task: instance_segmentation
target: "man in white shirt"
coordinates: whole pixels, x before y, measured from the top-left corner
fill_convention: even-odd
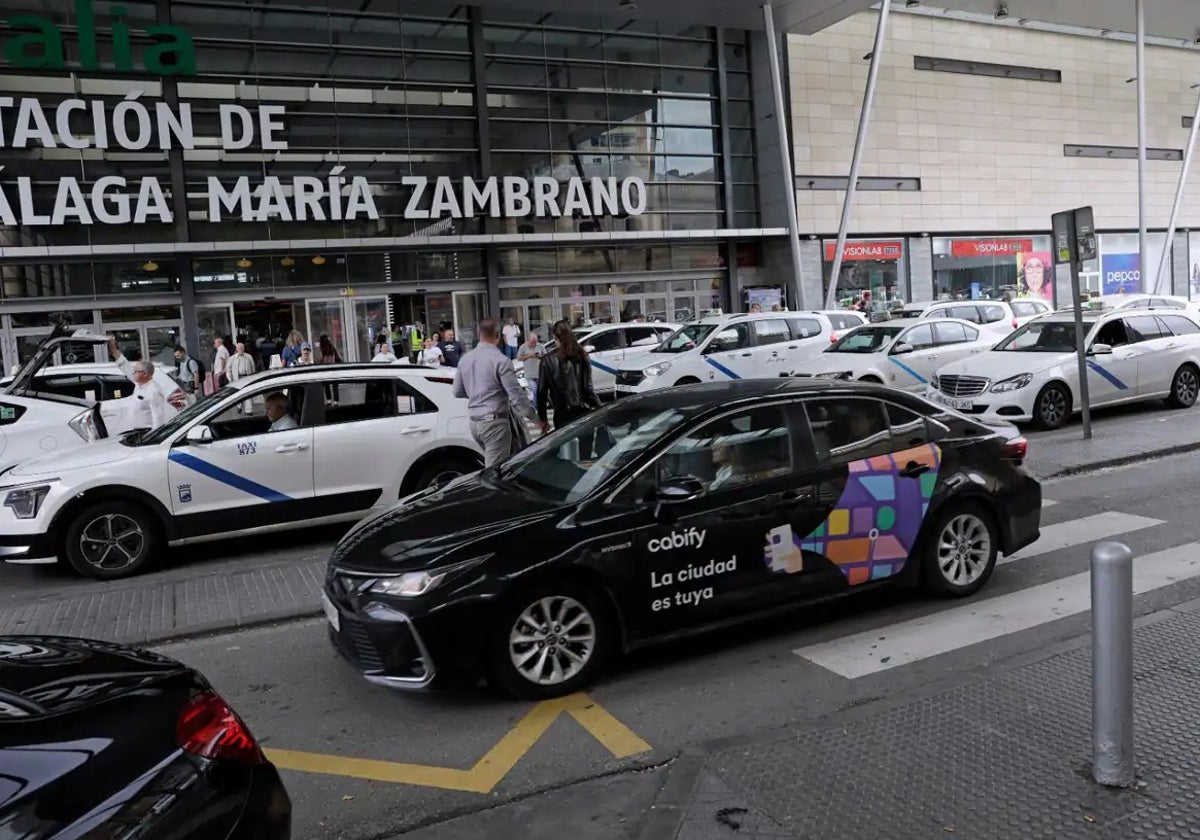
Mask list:
[[[271,422],[269,432],[292,430],[298,428],[298,422],[290,413],[290,405],[287,396],[281,392],[273,392],[265,398],[265,415]]]
[[[506,325],[502,328],[502,332],[504,340],[504,349],[505,355],[514,360],[517,358],[520,341],[521,331],[520,327],[516,324],[515,319],[510,317]]]
[[[235,345],[235,352],[229,359],[227,365],[227,377],[230,384],[234,383],[243,378],[253,375],[256,371],[254,358],[246,352],[245,343],[240,342]],[[238,413],[248,414],[253,412],[252,402],[248,401],[239,404],[237,409]]]
[[[213,340],[214,354],[214,359],[212,369],[213,374],[216,379],[218,387],[223,387],[228,384],[228,365],[230,357],[228,349],[224,347],[224,343],[222,338],[218,337]]]
[[[166,395],[153,379],[154,365],[149,361],[130,362],[122,353],[114,336],[109,338],[109,349],[118,367],[134,384],[133,394],[127,402],[121,427],[125,429],[154,429],[164,424],[176,416],[177,411],[169,402]]]

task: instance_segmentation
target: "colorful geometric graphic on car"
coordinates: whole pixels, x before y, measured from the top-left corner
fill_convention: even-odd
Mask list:
[[[937,483],[941,462],[940,447],[930,444],[883,456],[879,456],[850,463],[846,487],[829,517],[815,530],[799,541],[801,549],[825,556],[840,568],[851,586],[896,575],[903,568],[914,545]],[[899,472],[913,463],[930,467],[927,471],[914,478],[902,477]]]

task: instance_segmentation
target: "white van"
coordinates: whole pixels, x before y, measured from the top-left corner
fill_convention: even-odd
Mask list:
[[[685,325],[652,351],[635,356],[631,355],[621,364],[616,377],[617,396],[646,392],[662,388],[710,381],[755,378],[773,378],[788,374],[799,361],[817,355],[830,345],[835,330],[828,315],[817,312],[784,312],[713,316]]]

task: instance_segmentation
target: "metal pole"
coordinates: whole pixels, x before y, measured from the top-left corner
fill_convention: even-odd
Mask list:
[[[1129,546],[1114,542],[1103,542],[1094,546],[1090,556],[1091,578],[1093,685],[1093,777],[1097,783],[1108,786],[1129,787],[1135,783],[1133,682],[1132,585],[1133,555]]]
[[[1162,251],[1153,289],[1154,293],[1159,294],[1163,273],[1168,264],[1168,258],[1177,223],[1177,218],[1184,195],[1198,132],[1200,132],[1200,94],[1198,94],[1187,145],[1183,160],[1182,167],[1170,215],[1166,237]]]
[[[1146,160],[1147,126],[1145,80],[1145,27],[1144,0],[1136,0],[1136,38],[1135,45],[1136,67],[1136,85],[1138,132],[1138,215],[1139,237],[1139,270],[1142,276],[1141,291],[1146,289],[1146,273],[1149,267],[1146,216],[1147,195],[1146,178]]]
[[[1090,385],[1087,373],[1087,365],[1085,341],[1086,333],[1082,317],[1082,296],[1080,278],[1080,262],[1073,258],[1070,264],[1072,297],[1073,301],[1074,327],[1081,407],[1081,416],[1084,440],[1092,439],[1090,407]]]
[[[870,62],[866,87],[860,113],[857,133],[842,211],[826,303],[826,309],[835,309],[837,299],[837,289],[849,221],[856,192],[861,163],[861,159],[867,136],[868,127],[885,40],[887,23],[890,10],[890,0],[882,0]]]
[[[771,1],[767,0],[762,6],[765,33],[767,41],[771,83],[775,102],[776,120],[784,182],[794,283],[797,290],[797,302],[800,310],[806,309],[806,299],[802,275],[799,228],[796,200],[796,188],[792,165],[793,153],[787,123],[791,110],[785,105],[779,55],[780,48],[775,29]]]

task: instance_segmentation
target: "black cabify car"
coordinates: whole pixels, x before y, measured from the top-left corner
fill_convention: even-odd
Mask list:
[[[0,838],[137,838],[143,840],[288,840],[291,832],[291,803],[279,777],[240,718],[195,670],[159,654],[100,641],[62,637],[0,636]]]
[[[620,400],[534,443],[502,465],[414,496],[359,524],[336,546],[329,564],[323,597],[334,644],[372,682],[409,689],[485,675],[519,696],[543,697],[572,692],[596,674],[611,655],[646,644],[890,582],[921,583],[941,596],[968,596],[986,584],[999,554],[1011,554],[1039,537],[1041,486],[1021,468],[1026,442],[1009,429],[987,427],[911,394],[868,384],[794,380],[745,380],[665,390]]]

